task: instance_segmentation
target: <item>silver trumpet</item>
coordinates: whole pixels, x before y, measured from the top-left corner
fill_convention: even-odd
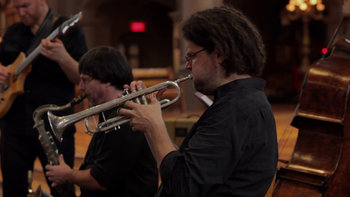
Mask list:
[[[59,117],[54,115],[51,111],[47,112],[48,117],[53,133],[60,142],[62,140],[62,136],[66,128],[75,123],[85,118],[85,124],[87,129],[88,130],[84,132],[90,135],[99,132],[108,131],[113,128],[117,128],[121,125],[129,121],[131,118],[124,116],[118,116],[104,121],[98,124],[95,130],[90,128],[88,118],[90,117],[124,104],[127,101],[132,101],[141,104],[148,104],[147,101],[146,95],[151,94],[158,91],[169,87],[173,85],[179,94],[172,100],[166,99],[160,101],[161,107],[162,109],[167,107],[177,102],[181,96],[181,91],[179,85],[179,83],[193,78],[192,73],[187,76],[174,81],[168,81],[149,87],[145,89],[140,89],[131,93],[126,92],[126,95],[120,98],[115,99],[111,101],[98,105],[92,107],[74,114]]]

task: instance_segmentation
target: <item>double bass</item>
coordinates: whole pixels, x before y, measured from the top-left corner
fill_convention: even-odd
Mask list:
[[[276,181],[272,197],[289,196],[326,197],[330,196],[335,197],[350,196],[350,101],[349,97],[350,89],[350,15],[345,14],[328,47],[328,53],[312,64],[305,75],[301,90],[299,102],[296,113],[291,125],[298,130],[298,135],[292,156],[285,166],[280,168],[276,175]],[[344,0],[343,10],[347,4],[350,8],[350,0]]]

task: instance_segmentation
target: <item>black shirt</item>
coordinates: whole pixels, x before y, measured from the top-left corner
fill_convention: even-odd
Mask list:
[[[91,169],[90,173],[97,181],[100,185],[108,189],[104,191],[100,190],[88,190],[81,187],[81,197],[113,197],[117,196],[124,197],[153,197],[157,190],[158,182],[158,172],[155,160],[153,156],[143,133],[139,131],[133,132],[129,123],[124,123],[119,129],[106,132],[101,132],[95,133],[89,145],[88,150],[80,170]],[[104,113],[107,119],[115,117],[116,113],[116,110],[110,110]]]
[[[25,126],[25,133],[28,135],[38,135],[37,131],[33,129],[34,123],[32,117],[33,111],[40,106],[46,104],[64,105],[73,99],[75,95],[75,85],[70,81],[69,81],[64,72],[57,63],[41,55],[39,55],[34,61],[32,65],[32,70],[26,78],[24,86],[24,93],[16,97],[13,104],[7,114],[2,119],[3,123],[10,124],[23,123],[18,127],[21,127],[11,132],[16,132],[19,134],[23,134],[23,126]],[[13,63],[21,51],[22,52],[26,52],[31,45],[31,43],[35,37],[32,33],[29,26],[25,26],[22,22],[11,24],[7,29],[0,45],[0,62],[4,65],[9,65]],[[80,26],[77,26],[70,29],[67,34],[59,37],[68,52],[77,62],[87,50],[86,39]],[[68,18],[60,16],[55,22],[50,33],[68,19]],[[69,114],[73,114],[73,108],[60,112],[54,113],[58,115]],[[76,130],[72,126],[71,129],[65,132],[73,132]]]
[[[191,130],[178,151],[170,152],[163,160],[160,167],[161,176],[164,187],[164,191],[171,196],[183,197],[188,196],[199,197],[206,196],[211,197],[215,196],[219,197],[226,196],[264,196],[270,186],[276,170],[278,155],[277,139],[275,122],[271,106],[267,100],[263,90],[265,85],[265,81],[257,78],[248,78],[234,81],[217,88],[215,91],[213,104],[208,108]]]

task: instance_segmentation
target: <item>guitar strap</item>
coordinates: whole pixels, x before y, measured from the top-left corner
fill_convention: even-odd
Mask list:
[[[163,189],[163,185],[162,182],[158,189],[154,197],[162,197]]]
[[[26,56],[27,56],[37,47],[38,47],[41,42],[42,39],[45,38],[50,35],[55,23],[59,17],[50,10],[49,11],[49,12],[44,20],[41,25],[35,36],[32,41],[30,45],[30,46],[26,52]]]

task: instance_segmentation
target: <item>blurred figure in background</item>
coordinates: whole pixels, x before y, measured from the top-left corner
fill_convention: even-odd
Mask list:
[[[32,69],[25,81],[24,88],[24,93],[16,97],[10,109],[4,117],[0,119],[1,139],[1,167],[3,179],[3,193],[4,197],[26,197],[28,188],[27,175],[28,170],[32,170],[37,155],[44,167],[48,160],[38,139],[38,131],[33,129],[34,123],[32,117],[34,110],[45,104],[63,105],[71,101],[75,94],[75,84],[79,84],[78,62],[80,58],[87,50],[87,46],[84,34],[80,27],[74,27],[65,35],[52,41],[46,39],[40,40],[48,35],[69,18],[55,15],[48,6],[46,0],[12,0],[12,4],[21,20],[21,22],[15,23],[8,27],[0,45],[0,87],[9,79],[10,72],[7,66],[12,64],[22,51],[28,56],[36,47],[40,46],[41,50],[41,54],[36,58],[32,64]],[[74,139],[75,127],[71,126],[65,133],[63,142],[59,142],[55,139],[59,152],[64,154],[66,162],[69,166],[73,166],[74,158]],[[56,189],[51,189],[51,194],[56,197],[60,196]],[[73,113],[73,109],[69,109],[61,112],[61,114],[69,114]],[[46,128],[49,129],[49,125],[46,121]]]

